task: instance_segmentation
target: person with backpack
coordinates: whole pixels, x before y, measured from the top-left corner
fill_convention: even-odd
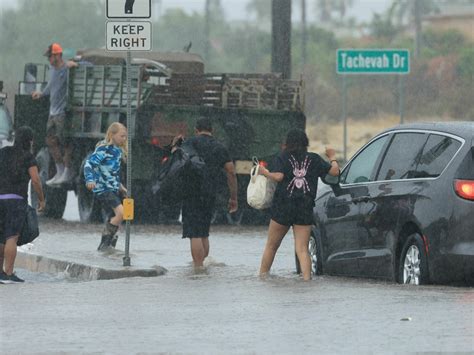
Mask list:
[[[8,146],[0,149],[0,284],[20,283],[25,281],[14,274],[14,265],[17,253],[17,242],[25,221],[26,217],[28,202],[28,185],[31,179],[31,184],[38,197],[38,212],[42,212],[45,207],[45,199],[39,174],[36,160],[31,152],[32,148],[34,132],[30,127],[25,126],[18,128],[15,132],[15,138],[13,146]]]
[[[182,141],[181,148],[190,158],[190,166],[187,170],[186,185],[186,192],[183,197],[182,208],[183,238],[189,238],[192,258],[195,267],[202,267],[205,259],[209,254],[209,236],[211,220],[214,210],[218,184],[224,170],[226,175],[230,196],[228,203],[228,209],[230,213],[236,212],[238,207],[237,196],[237,179],[234,164],[227,149],[213,137],[213,130],[211,120],[205,117],[200,117],[197,121],[195,127],[195,136],[185,140],[180,136],[175,137],[172,144],[172,151],[176,151],[178,143]]]
[[[105,251],[115,247],[118,239],[117,232],[123,220],[123,206],[120,194],[126,194],[127,190],[121,183],[120,175],[121,161],[126,159],[127,151],[127,130],[125,126],[118,122],[113,122],[107,130],[105,139],[98,143],[95,150],[87,159],[84,166],[84,176],[87,189],[92,191],[97,199],[101,202],[103,207],[113,211],[114,215],[107,221],[102,234],[100,243],[98,247],[98,251]]]
[[[317,190],[318,178],[328,175],[339,176],[338,162],[335,158],[335,150],[331,148],[326,148],[326,153],[329,163],[322,159],[318,154],[306,151],[310,141],[305,132],[297,128],[288,132],[284,150],[277,157],[271,173],[265,166],[258,169],[260,174],[278,183],[275,192],[271,209],[271,218],[268,231],[268,236],[261,262],[260,273],[261,277],[267,276],[282,240],[292,225],[296,252],[300,264],[304,281],[311,280],[311,262],[308,249],[311,229],[313,222],[313,208]]]

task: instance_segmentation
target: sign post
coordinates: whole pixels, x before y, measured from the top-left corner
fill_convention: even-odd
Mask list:
[[[344,160],[347,160],[347,110],[346,106],[347,96],[347,90],[346,75],[369,74],[397,74],[399,77],[399,105],[400,123],[404,123],[404,98],[403,75],[410,73],[410,55],[409,50],[405,49],[337,49],[337,74],[343,75],[342,104],[343,109],[344,135]]]
[[[127,197],[123,200],[124,212],[124,219],[126,223],[125,254],[123,258],[123,266],[130,266],[131,262],[129,254],[130,240],[130,224],[134,217],[134,202],[132,196],[132,142],[134,126],[131,105],[131,62],[132,60],[131,51],[147,51],[151,50],[151,22],[132,20],[134,19],[151,18],[151,0],[106,0],[106,16],[110,19],[127,19],[124,21],[106,21],[106,49],[109,51],[127,51],[126,66],[127,108],[127,123],[128,141],[127,146],[128,150],[127,161]]]

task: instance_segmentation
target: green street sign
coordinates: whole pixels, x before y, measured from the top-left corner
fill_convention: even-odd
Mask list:
[[[405,49],[337,49],[337,74],[408,74],[410,70],[410,61],[409,50]]]

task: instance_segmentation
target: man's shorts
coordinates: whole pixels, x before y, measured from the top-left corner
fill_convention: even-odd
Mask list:
[[[65,138],[65,116],[66,116],[63,112],[63,114],[54,115],[50,115],[48,118],[46,129],[46,133],[47,137],[56,137],[62,142],[64,142]]]
[[[314,221],[313,210],[314,202],[310,200],[294,199],[296,200],[291,200],[279,201],[275,200],[272,206],[271,213],[271,219],[278,223],[282,225],[288,226],[297,225],[312,225]]]
[[[22,229],[25,222],[26,216],[26,200],[22,199],[0,199],[0,244],[5,244],[6,240],[10,239],[12,237],[19,235]]]
[[[183,202],[182,212],[183,232],[183,238],[204,238],[209,236],[211,222],[214,211],[215,200],[215,196],[206,196],[204,197],[194,197],[186,199]]]
[[[106,210],[109,215],[109,216],[113,216],[113,210],[117,207],[122,204],[122,201],[120,197],[118,192],[108,191],[105,192],[97,195],[96,194],[96,199],[100,201],[102,205],[102,207]]]

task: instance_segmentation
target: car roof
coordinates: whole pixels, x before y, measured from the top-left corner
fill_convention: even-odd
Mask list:
[[[455,121],[451,122],[423,122],[417,123],[401,124],[381,132],[384,133],[401,130],[424,130],[435,131],[452,134],[463,138],[469,141],[473,138],[474,134],[474,122],[464,121]]]

